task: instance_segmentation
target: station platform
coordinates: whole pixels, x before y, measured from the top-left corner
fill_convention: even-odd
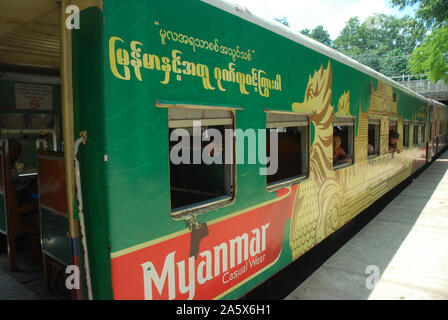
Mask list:
[[[16,279],[11,276],[11,275],[4,271],[0,267],[0,300],[36,300],[40,298],[37,295]]]
[[[59,298],[47,291],[45,284],[42,266],[42,262],[33,261],[31,251],[22,249],[17,252],[17,256],[19,267],[18,271],[9,271],[9,262],[7,253],[2,251],[0,254],[0,300],[59,300]]]
[[[337,300],[342,299],[371,300],[384,299],[382,300],[419,299],[443,300],[448,299],[448,151],[446,151],[418,176],[371,221],[284,299],[289,300]]]

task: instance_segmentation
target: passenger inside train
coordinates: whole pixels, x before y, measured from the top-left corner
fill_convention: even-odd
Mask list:
[[[375,149],[373,145],[372,139],[369,136],[368,138],[368,155],[370,156],[375,154]]]
[[[208,141],[201,141],[198,147],[194,142],[196,132],[193,131],[193,127],[183,127],[184,132],[189,134],[182,137],[182,143],[178,145],[177,139],[180,131],[173,132],[176,128],[170,128],[169,135],[175,140],[171,140],[169,145],[170,151],[170,155],[175,155],[179,154],[179,164],[175,161],[170,161],[170,181],[171,205],[172,209],[178,211],[186,207],[194,207],[224,197],[230,196],[232,191],[231,182],[232,173],[230,165],[223,163],[225,156],[225,146],[226,137],[223,131],[230,126],[224,125],[217,125],[213,126],[203,126],[204,132],[208,129],[213,129],[219,131],[224,140],[220,143],[211,143]],[[223,160],[208,164],[203,161],[202,159],[195,159],[195,151],[199,154],[199,158],[204,154],[204,151],[208,153],[210,157],[217,157]],[[202,132],[198,132],[201,136],[202,138]],[[182,144],[182,148],[178,147]]]
[[[340,132],[336,129],[334,129],[333,144],[333,166],[345,163],[351,163],[352,159],[348,153],[347,155],[347,153],[342,146],[343,145],[342,140],[343,140],[342,136],[342,132]]]
[[[399,148],[397,146],[398,141],[399,137],[399,135],[397,132],[393,131],[389,131],[389,152],[394,152],[395,150],[398,154],[400,152]]]
[[[368,157],[374,157],[379,155],[380,153],[380,120],[378,119],[369,119],[368,128]]]

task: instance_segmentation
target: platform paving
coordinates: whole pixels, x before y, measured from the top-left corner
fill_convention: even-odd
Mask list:
[[[417,177],[414,181],[383,209],[376,217],[351,239],[298,287],[286,297],[287,300],[304,299],[316,300],[325,299],[386,300],[415,299],[448,300],[448,151],[446,151]]]
[[[46,288],[44,278],[41,261],[33,261],[32,254],[30,248],[22,248],[17,253],[18,266],[20,267],[15,271],[10,271],[7,252],[1,251],[0,254],[0,300],[33,300],[37,299],[44,300],[58,300],[59,298],[50,293]]]
[[[0,268],[0,300],[38,300],[39,298],[38,296],[25,286],[6,272]]]

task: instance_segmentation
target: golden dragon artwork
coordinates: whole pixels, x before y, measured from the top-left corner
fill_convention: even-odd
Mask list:
[[[333,116],[353,116],[350,112],[350,90],[345,91],[339,98],[336,114],[335,107],[331,105],[332,95],[332,70],[330,61],[325,69],[323,65],[309,78],[305,93],[304,102],[292,103],[292,111],[311,114],[311,122],[314,127],[314,140],[310,150],[309,167],[310,167],[308,179],[300,183],[297,190],[292,216],[290,235],[290,244],[294,260],[300,256],[346,223],[397,184],[411,174],[411,166],[409,160],[403,155],[394,155],[401,160],[392,162],[393,156],[387,149],[387,141],[389,118],[382,118],[381,147],[381,155],[374,160],[368,160],[367,155],[367,139],[369,112],[362,112],[360,104],[357,122],[357,132],[354,136],[354,154],[355,164],[341,170],[333,170]],[[397,117],[397,103],[392,100],[392,89],[386,88],[384,96],[388,97],[390,101],[387,108],[388,116]],[[371,99],[369,109],[374,113],[377,108],[377,100]]]
[[[291,225],[291,245],[294,258],[298,257],[322,239],[339,225],[340,197],[341,187],[335,176],[332,166],[333,151],[332,147],[333,139],[333,123],[334,108],[331,104],[332,92],[331,88],[332,82],[331,62],[325,70],[323,66],[310,77],[307,86],[303,103],[293,103],[292,109],[297,112],[307,112],[312,114],[311,120],[315,128],[315,137],[310,152],[310,168],[309,179],[300,184],[297,193]],[[342,112],[348,112],[349,92],[340,99],[344,105]]]

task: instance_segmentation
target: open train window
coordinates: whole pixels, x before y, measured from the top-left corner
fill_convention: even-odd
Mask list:
[[[391,120],[393,119],[389,120],[389,133],[390,131],[397,132],[398,132],[398,121],[396,120]]]
[[[380,119],[369,119],[368,128],[368,157],[374,157],[379,155],[380,153]]]
[[[399,151],[399,147],[398,142],[400,138],[400,136],[398,132],[398,120],[393,119],[389,119],[389,131],[388,144],[388,148],[389,152]]]
[[[336,117],[335,115],[333,123],[333,168],[339,168],[344,167],[353,163],[354,137],[354,119],[350,117]]]
[[[418,145],[418,123],[414,123],[413,126],[413,145]]]
[[[295,183],[299,180],[307,176],[308,172],[308,154],[309,120],[307,116],[301,115],[294,113],[282,113],[268,112],[266,115],[266,155],[271,162],[270,165],[272,168],[272,161],[277,161],[275,173],[266,175],[268,189]],[[271,132],[275,130],[277,137],[277,147],[271,150]],[[276,157],[272,153],[274,152],[278,153]]]
[[[184,213],[193,211],[197,212],[206,210],[231,201],[234,194],[234,161],[229,161],[229,157],[233,160],[234,148],[233,134],[234,120],[233,111],[193,108],[168,108],[169,132],[170,178],[171,212],[173,217]]]
[[[421,144],[425,143],[426,134],[424,133],[426,133],[425,130],[425,124],[421,124],[420,129],[420,143],[423,143]]]
[[[403,124],[403,146],[404,148],[408,148],[409,146],[409,121],[405,120]]]

